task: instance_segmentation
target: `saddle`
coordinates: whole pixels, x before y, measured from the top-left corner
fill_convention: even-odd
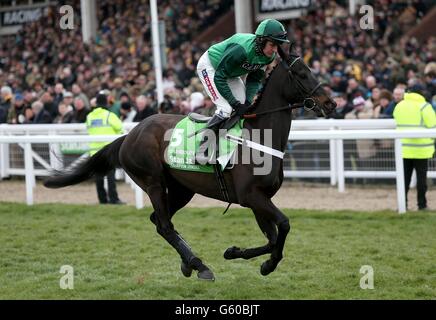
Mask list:
[[[194,112],[192,112],[188,114],[189,119],[192,121],[196,123],[205,123],[209,121],[212,117],[208,117]]]

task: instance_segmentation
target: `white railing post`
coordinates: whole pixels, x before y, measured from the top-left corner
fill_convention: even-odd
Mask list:
[[[336,144],[335,140],[331,139],[329,141],[329,146],[330,166],[330,182],[331,186],[335,186],[337,182],[337,165]],[[334,131],[334,128],[330,129]]]
[[[398,211],[401,215],[406,212],[406,200],[405,189],[404,172],[402,154],[402,150],[401,139],[396,138],[395,141],[395,152],[396,174],[396,178],[397,196]]]
[[[25,163],[25,172],[26,194],[26,201],[27,205],[33,205],[33,188],[35,184],[35,179],[33,169],[33,163],[32,152],[31,143],[25,143],[24,153]]]
[[[10,144],[8,143],[3,143],[1,144],[0,145],[0,180],[9,176],[10,160],[9,155],[10,157]],[[0,131],[0,136],[3,135],[3,131]]]
[[[51,168],[58,170],[62,168],[63,168],[63,159],[61,159],[62,155],[60,145],[59,143],[50,143],[49,146],[49,154],[50,164]],[[50,136],[54,136],[58,133],[55,131],[50,131],[49,134]]]
[[[131,178],[126,174],[125,173],[124,179],[126,184],[128,184],[131,188],[133,191],[135,188],[135,184]]]
[[[136,208],[139,209],[143,208],[144,206],[143,191],[139,186],[135,184],[135,196]]]
[[[27,143],[24,148],[25,152],[25,162],[28,161],[28,166],[25,165],[25,167],[26,184],[27,184],[28,177],[30,182],[31,182],[32,188],[36,187],[36,178],[34,173],[33,156],[32,154],[31,141],[27,147]],[[28,137],[30,134],[29,130],[26,130],[25,133]],[[31,168],[31,175],[28,176],[28,171],[30,166]],[[33,188],[32,191],[32,203],[30,204],[33,204]],[[29,157],[27,160],[26,155],[26,151],[27,153],[28,158]]]
[[[135,193],[135,205],[137,209],[140,209],[144,207],[144,193],[142,189],[126,174],[125,175],[125,182],[130,185],[130,186]]]
[[[336,148],[337,168],[338,189],[338,192],[342,193],[345,192],[345,185],[344,164],[344,159],[343,140],[341,139],[337,139],[336,142]]]

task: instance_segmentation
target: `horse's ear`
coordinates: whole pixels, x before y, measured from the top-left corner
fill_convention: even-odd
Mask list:
[[[283,61],[287,62],[289,61],[289,57],[285,52],[281,46],[278,46],[278,53],[280,57],[281,57]]]
[[[295,42],[291,42],[289,46],[289,56],[294,55],[295,55]]]

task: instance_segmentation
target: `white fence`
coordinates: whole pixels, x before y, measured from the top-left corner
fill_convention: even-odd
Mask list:
[[[302,120],[293,122],[292,129],[289,136],[290,141],[301,141],[320,140],[329,141],[330,169],[321,171],[311,170],[304,171],[284,169],[284,177],[329,177],[332,185],[338,185],[339,192],[343,192],[345,188],[345,178],[361,177],[382,178],[396,178],[398,210],[401,213],[405,212],[405,203],[403,171],[399,138],[410,137],[436,137],[436,130],[420,130],[400,131],[394,130],[395,124],[393,120]],[[47,175],[48,169],[62,167],[58,157],[51,155],[59,152],[59,144],[69,142],[109,141],[113,140],[115,136],[108,136],[90,137],[86,135],[86,128],[82,123],[73,125],[0,125],[0,177],[16,174],[26,175],[26,197],[28,205],[33,203],[33,188],[35,181],[35,175]],[[344,141],[357,139],[395,139],[395,171],[350,171],[344,170]],[[13,143],[18,143],[24,150],[24,169],[8,169],[9,159],[9,145]],[[32,143],[44,143],[50,146],[50,163],[48,163],[32,150]],[[136,205],[139,209],[142,205],[143,192],[135,185]],[[45,169],[38,170],[33,167],[33,159],[42,164]],[[430,171],[428,175],[431,179],[436,177],[436,171]],[[135,124],[127,124],[125,128],[128,132]]]
[[[333,142],[322,141],[322,151],[320,151],[316,141],[303,141],[293,145],[297,146],[291,151],[287,149],[284,166],[286,178],[310,178],[329,177],[333,186],[337,184],[337,161],[340,157],[339,152]],[[298,120],[292,123],[291,139],[293,130],[363,129],[387,129],[396,127],[392,120]],[[85,124],[49,124],[47,125],[0,125],[0,135],[29,135],[42,134],[51,136],[64,135],[87,135]],[[17,145],[0,144],[0,179],[12,175],[25,175],[23,145]],[[63,167],[63,165],[57,156],[62,151],[59,144],[45,144],[34,146],[34,151],[32,155],[36,162],[35,175],[40,176],[47,175],[47,169]],[[356,172],[355,168],[344,168],[344,174],[345,178],[365,175],[369,177],[380,177],[385,176],[393,178],[395,173],[393,164],[380,168],[387,172],[383,173],[370,166],[366,172]],[[318,167],[316,162],[320,152],[323,152],[322,168]],[[342,149],[346,155],[350,154],[350,143],[344,145]],[[129,131],[137,124],[129,123],[124,125],[125,132]],[[388,156],[393,159],[393,147]],[[311,159],[307,151],[313,151],[311,156],[316,159]],[[291,161],[300,164],[292,166]],[[339,190],[344,190],[342,185]]]
[[[50,137],[68,135],[87,135],[85,124],[66,124],[14,125],[0,124],[0,137],[5,136],[42,135],[46,135]],[[62,168],[63,164],[59,156],[61,152],[59,143],[50,143],[46,139],[41,147],[45,148],[44,152],[32,152],[32,157],[42,169],[35,168],[33,173],[37,176],[47,176],[50,168]],[[17,150],[11,150],[10,144],[0,144],[0,179],[13,175],[25,175],[24,165],[20,166],[11,167],[11,160],[19,160],[24,159],[24,154],[16,154]],[[138,123],[128,123],[124,125],[124,131],[129,132]],[[24,145],[18,143],[18,149],[24,149]],[[64,144],[66,141],[62,141]]]

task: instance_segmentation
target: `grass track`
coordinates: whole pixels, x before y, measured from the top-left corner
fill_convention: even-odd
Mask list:
[[[224,261],[223,252],[230,246],[252,247],[265,244],[265,240],[249,210],[232,208],[225,216],[220,215],[224,208],[184,209],[176,215],[173,221],[177,229],[191,245],[194,250],[215,273],[216,281],[212,283],[198,281],[195,274],[189,279],[183,277],[179,270],[180,260],[177,254],[155,231],[148,219],[151,209],[139,210],[125,206],[43,205],[27,206],[23,204],[0,203],[0,299],[436,299],[436,212],[419,213],[413,212],[400,216],[394,212],[335,212],[283,210],[291,219],[291,232],[285,245],[284,258],[275,272],[266,277],[260,275],[259,269],[266,256],[248,260]],[[59,286],[61,265],[74,266],[74,290],[62,290]],[[362,276],[359,272],[362,265],[371,265],[374,270],[374,290],[362,290],[359,285]]]

